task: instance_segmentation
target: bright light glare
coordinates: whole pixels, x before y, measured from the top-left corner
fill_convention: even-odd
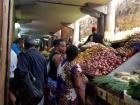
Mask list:
[[[20,28],[20,24],[19,23],[15,23],[15,28],[17,28],[15,29]]]
[[[21,38],[21,34],[19,32],[18,34],[18,38]]]

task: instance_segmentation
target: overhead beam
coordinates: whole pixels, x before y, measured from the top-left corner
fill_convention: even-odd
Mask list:
[[[57,2],[51,2],[39,0],[38,2],[42,3],[53,4],[61,5],[72,6],[81,7],[85,5],[83,5],[71,4],[67,3]]]

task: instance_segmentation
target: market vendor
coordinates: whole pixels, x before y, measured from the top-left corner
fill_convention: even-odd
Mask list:
[[[85,43],[85,44],[89,42],[102,43],[103,43],[103,36],[101,34],[97,33],[97,29],[94,25],[92,28],[92,34],[90,35]]]

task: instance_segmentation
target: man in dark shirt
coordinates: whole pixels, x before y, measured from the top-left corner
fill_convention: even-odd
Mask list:
[[[48,99],[44,100],[48,103],[47,104],[55,105],[56,103],[57,102],[55,96],[56,98],[56,94],[55,92],[57,85],[57,69],[59,65],[64,58],[64,56],[63,56],[66,50],[66,42],[64,40],[60,39],[55,39],[57,40],[54,40],[53,44],[54,48],[51,52],[50,56],[49,57],[49,61],[48,65],[49,63],[48,78],[48,86],[49,94],[47,94]]]
[[[49,59],[50,63],[50,70],[48,75],[53,79],[55,80],[57,75],[57,69],[61,61],[63,60],[64,56],[63,56],[65,52],[66,48],[66,42],[64,40],[60,39],[56,39],[56,41],[55,39],[53,43],[54,47],[54,48],[50,55]]]
[[[90,35],[85,43],[85,44],[89,42],[101,43],[102,45],[103,41],[103,36],[97,33],[97,31],[96,27],[92,27],[92,34]]]
[[[43,89],[45,84],[46,72],[46,59],[41,55],[37,49],[35,49],[35,42],[33,38],[29,37],[27,39],[26,37],[24,44],[25,42],[25,49],[26,49],[25,53],[20,54],[18,59],[17,68],[19,69],[16,69],[15,74],[15,79],[22,80],[19,78],[24,78],[24,76],[28,73],[26,72],[31,72],[38,82],[36,85],[37,88],[39,89]]]

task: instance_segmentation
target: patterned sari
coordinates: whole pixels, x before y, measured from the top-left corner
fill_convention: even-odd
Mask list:
[[[77,76],[75,77],[81,76],[81,70],[80,66],[73,61],[74,62],[69,62],[65,61],[63,62],[62,62],[58,69],[58,71],[57,75],[58,79],[57,78],[58,82],[57,88],[58,98],[58,105],[78,105],[78,97],[75,86],[74,77]]]

